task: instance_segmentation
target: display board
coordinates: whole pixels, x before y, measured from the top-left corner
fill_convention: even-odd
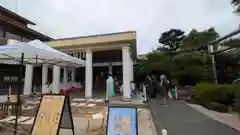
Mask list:
[[[38,109],[37,115],[36,115],[32,130],[31,135],[58,135],[60,127],[61,128],[73,129],[72,130],[74,135],[74,129],[71,111],[69,102],[69,98],[68,96],[60,95],[43,95]]]
[[[137,108],[127,107],[109,107],[108,109],[107,126],[107,130],[106,128],[107,135],[138,135],[138,127],[137,112]]]

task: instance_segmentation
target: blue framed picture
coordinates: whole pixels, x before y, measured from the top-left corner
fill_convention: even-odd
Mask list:
[[[109,107],[108,109],[107,126],[107,131],[106,129],[107,135],[138,135],[138,127],[137,112],[137,108],[131,107]]]

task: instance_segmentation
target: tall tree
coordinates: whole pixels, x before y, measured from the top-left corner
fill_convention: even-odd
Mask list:
[[[235,12],[236,11],[238,13],[240,13],[240,0],[232,0],[231,2],[236,8]]]
[[[192,30],[183,41],[182,49],[188,51],[186,50],[191,50],[196,49],[202,47],[204,48],[205,45],[205,49],[207,49],[207,45],[210,41],[214,40],[219,37],[219,35],[215,30],[214,28],[210,28],[204,31],[198,31],[195,29]]]
[[[181,83],[182,82],[186,83],[188,79],[193,81],[194,82],[190,82],[193,84],[200,81],[212,81],[211,60],[207,50],[207,45],[210,41],[214,40],[219,36],[217,32],[216,32],[214,28],[210,28],[208,29],[204,31],[198,31],[194,29],[185,37],[182,43],[181,49],[181,53],[179,53],[174,57],[174,61],[177,66],[177,69],[175,69],[175,75]],[[197,49],[200,48],[204,48],[205,50],[201,51]],[[194,50],[195,51],[190,51],[192,50]]]
[[[169,54],[173,55],[177,53],[175,52],[178,52],[180,48],[182,41],[184,38],[184,31],[183,31],[179,29],[172,29],[170,30],[165,32],[161,34],[161,37],[159,39],[159,44],[160,42],[163,46],[158,48],[159,51],[171,53]]]
[[[173,29],[169,31],[163,33],[159,39],[159,42],[164,45],[160,47],[158,51],[154,51],[148,54],[147,59],[143,60],[140,60],[138,66],[136,66],[137,71],[147,74],[154,72],[155,73],[169,73],[172,78],[176,78],[178,82],[182,85],[188,85],[197,83],[203,81],[212,81],[211,60],[207,52],[195,50],[194,53],[187,53],[184,51],[189,49],[201,47],[205,45],[210,41],[214,40],[218,37],[218,33],[216,32],[214,28],[210,28],[210,29],[203,31],[192,30],[185,38],[183,31],[177,29]],[[172,55],[167,55],[169,54],[174,54]]]

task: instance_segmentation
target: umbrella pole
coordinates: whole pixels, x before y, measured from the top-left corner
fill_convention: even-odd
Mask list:
[[[20,110],[19,110],[21,106],[21,101],[20,97],[21,91],[22,86],[21,88],[21,83],[23,68],[24,64],[23,66],[24,57],[24,53],[22,53],[21,56],[21,61],[19,71],[18,80],[18,84],[17,99],[17,105],[15,113],[16,113],[15,125],[14,126],[15,130],[14,131],[14,135],[17,135],[18,119],[20,111],[19,113]]]

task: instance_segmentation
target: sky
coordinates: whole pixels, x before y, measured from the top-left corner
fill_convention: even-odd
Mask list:
[[[230,3],[231,0],[0,0],[0,5],[5,7],[36,23],[38,25],[30,27],[53,38],[62,38],[82,36],[127,31],[137,31],[137,50],[139,55],[151,51],[159,45],[158,40],[162,32],[174,28],[182,29],[187,33],[193,28],[200,30],[204,30],[210,27],[215,27],[221,36],[237,29],[240,23],[240,17],[233,13],[234,9]]]

